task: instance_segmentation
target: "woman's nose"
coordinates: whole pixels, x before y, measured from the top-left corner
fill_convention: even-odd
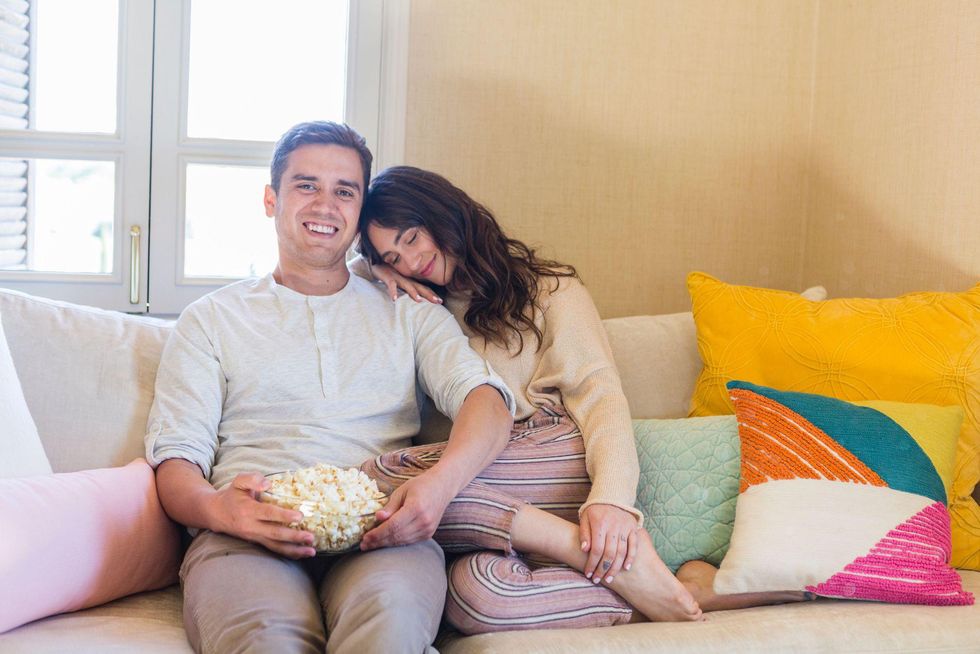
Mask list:
[[[416,253],[411,256],[411,269],[414,274],[420,271],[422,266],[422,253]]]

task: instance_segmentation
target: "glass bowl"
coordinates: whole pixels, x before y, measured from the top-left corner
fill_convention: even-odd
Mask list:
[[[344,512],[344,502],[340,502],[301,497],[297,494],[270,489],[259,493],[259,500],[302,513],[303,519],[287,526],[295,529],[311,532],[314,537],[313,546],[319,556],[328,556],[346,553],[357,550],[364,534],[376,525],[376,512],[386,504],[390,495],[380,490],[368,499],[362,499],[351,503],[363,510]],[[287,471],[266,476],[274,482],[278,478],[286,478],[293,473]]]

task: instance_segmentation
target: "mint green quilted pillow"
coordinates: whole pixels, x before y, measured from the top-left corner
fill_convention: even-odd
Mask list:
[[[733,526],[740,479],[740,445],[735,415],[676,419],[645,419],[632,421],[639,458],[640,474],[636,506],[645,516],[645,524],[663,561],[673,572],[686,561],[700,559],[718,566],[727,551]]]

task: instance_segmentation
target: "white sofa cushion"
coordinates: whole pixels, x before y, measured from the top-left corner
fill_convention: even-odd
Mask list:
[[[0,478],[12,478],[51,473],[52,469],[41,443],[36,426],[32,418],[21,387],[17,372],[8,347],[3,328],[2,312],[0,312],[0,412],[3,422],[0,438]]]
[[[815,601],[708,613],[706,622],[674,622],[629,624],[610,627],[499,632],[466,637],[449,636],[435,642],[441,654],[487,654],[491,652],[519,652],[523,654],[607,653],[626,654],[723,654],[747,652],[763,654],[847,652],[878,653],[910,652],[949,653],[977,652],[980,644],[980,606],[932,607],[822,599]],[[980,572],[960,571],[964,587],[974,593],[980,592]]]
[[[442,654],[486,654],[490,652],[518,652],[530,654],[563,654],[567,652],[665,653],[796,652],[860,651],[865,652],[976,652],[980,637],[980,604],[967,607],[929,607],[835,600],[819,600],[813,602],[711,613],[706,623],[644,623],[602,628],[545,630],[495,633],[469,637],[448,634],[436,642]],[[143,654],[185,654],[191,652],[182,626],[180,589],[176,585],[164,590],[136,595],[90,609],[44,619],[0,635],[0,650],[6,654],[52,654],[64,652],[139,652]],[[980,572],[960,571],[964,588],[980,595]]]
[[[172,323],[40,298],[0,288],[0,306],[12,358],[19,372],[23,391],[54,472],[66,472],[123,465],[144,454],[143,438],[154,388],[156,372],[163,347],[172,329]]]

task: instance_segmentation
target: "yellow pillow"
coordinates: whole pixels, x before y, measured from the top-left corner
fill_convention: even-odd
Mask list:
[[[980,507],[970,495],[980,479],[980,284],[963,293],[912,293],[889,299],[832,299],[814,303],[796,293],[726,284],[704,273],[694,272],[687,277],[703,367],[693,395],[691,417],[734,413],[725,384],[733,378],[787,390],[827,395],[844,400],[880,400],[962,406],[966,416],[958,444],[949,507],[952,520],[953,546],[952,566],[980,570]]]

